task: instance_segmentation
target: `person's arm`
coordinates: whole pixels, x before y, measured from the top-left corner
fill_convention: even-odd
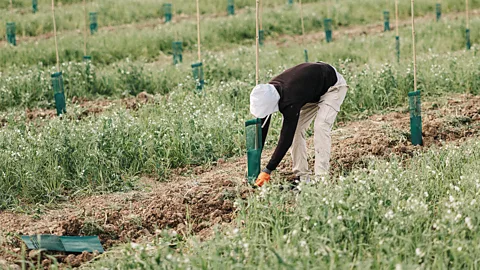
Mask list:
[[[292,106],[285,108],[282,113],[284,118],[279,140],[278,144],[268,164],[267,164],[265,172],[270,173],[277,168],[277,167],[286,154],[288,150],[292,144],[297,126],[298,123],[300,110]]]

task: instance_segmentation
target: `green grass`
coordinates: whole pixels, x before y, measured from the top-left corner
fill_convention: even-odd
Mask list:
[[[133,56],[137,47],[132,41],[132,46],[119,41],[118,59],[131,56],[137,60],[120,61],[108,66],[96,64],[88,73],[84,63],[64,63],[61,68],[64,72],[66,93],[68,98],[75,96],[93,98],[101,96],[116,98],[137,94],[142,91],[154,94],[165,94],[177,88],[179,84],[192,86],[190,63],[195,62],[195,53],[184,53],[184,64],[175,67],[171,65],[171,58],[164,57],[161,62],[145,65],[142,55]],[[311,61],[325,61],[338,64],[347,62],[349,66],[361,67],[365,64],[377,66],[386,62],[395,63],[394,44],[394,32],[368,36],[340,37],[332,44],[307,44]],[[0,75],[0,112],[10,108],[32,108],[37,107],[54,108],[49,76],[53,68],[40,65],[31,69],[26,66],[9,67],[9,71]],[[219,82],[242,81],[252,83],[254,66],[254,48],[250,46],[239,46],[234,49],[216,52],[210,51],[204,53],[205,75],[207,82],[207,90]],[[464,33],[461,20],[454,20],[439,24],[432,22],[417,26],[417,50],[420,59],[425,55],[443,54],[453,51],[458,51],[464,49]],[[266,45],[261,52],[261,67],[262,81],[267,81],[276,73],[289,66],[297,64],[303,60],[303,48],[291,40],[286,46]],[[411,54],[411,39],[402,38],[402,61],[397,70],[408,70]],[[478,73],[476,68],[465,64],[467,77],[472,79],[472,85],[467,87],[470,92],[478,83],[476,77]],[[446,78],[456,70],[445,70],[440,66],[435,68]],[[423,86],[424,82],[420,79],[420,88],[436,88],[435,83]],[[420,63],[419,69],[429,68],[434,62]],[[401,28],[401,37],[408,37],[409,28]],[[462,64],[444,63],[453,68],[464,69]],[[479,28],[480,19],[472,19],[472,27]],[[472,41],[478,40],[478,35],[472,32]],[[464,87],[467,83],[463,80],[459,86]],[[94,63],[101,61],[94,57]],[[476,47],[470,54],[475,55]],[[104,48],[114,49],[111,45]],[[151,58],[155,55],[153,48]],[[152,44],[157,43],[153,39]],[[449,36],[448,40],[443,38]]]
[[[0,209],[36,203],[49,203],[64,197],[79,194],[104,193],[131,188],[134,175],[153,174],[164,180],[172,168],[206,164],[219,158],[244,155],[244,121],[250,118],[248,110],[248,98],[255,79],[251,76],[243,80],[229,80],[210,84],[205,97],[193,94],[193,82],[187,78],[166,96],[158,96],[156,104],[143,106],[137,111],[116,108],[97,116],[77,120],[82,112],[72,106],[68,107],[69,112],[66,118],[28,121],[17,113],[10,113],[4,116],[8,124],[0,130],[0,164],[0,189],[6,191],[0,194]],[[349,65],[348,61],[338,66],[352,87],[342,108],[340,120],[355,119],[358,114],[382,111],[390,107],[404,106],[406,102],[406,93],[412,90],[412,73],[404,67],[381,65],[377,67],[359,68]],[[480,62],[471,52],[465,53],[446,55],[431,54],[419,59],[419,65],[426,67],[419,71],[420,88],[426,97],[456,92],[464,94],[469,84],[473,93],[478,93]],[[277,116],[270,139],[275,141],[281,121]],[[269,76],[283,70],[285,66],[279,66],[265,75]],[[455,67],[448,70],[445,66]]]
[[[185,51],[195,51],[197,42],[196,23],[193,19],[176,24],[152,26],[140,29],[133,25],[112,31],[106,30],[100,30],[99,34],[89,38],[89,53],[97,64],[107,65],[128,57],[132,60],[153,61],[162,55],[171,53],[172,42],[177,34],[179,39],[183,41]],[[202,50],[222,50],[235,47],[239,45],[252,44],[255,34],[255,25],[254,12],[250,11],[244,14],[230,18],[223,17],[207,19],[202,22]],[[50,38],[24,42],[16,47],[8,46],[5,42],[0,54],[0,70],[7,70],[13,65],[34,65],[41,62],[45,65],[52,65],[56,63],[54,41]],[[377,4],[377,0],[370,0],[359,6],[356,1],[351,0],[341,5],[335,13],[335,24],[340,25],[353,25],[381,22],[379,15],[384,8]],[[300,34],[301,30],[300,20],[298,16],[299,9],[271,8],[264,11],[270,15],[265,17],[263,25],[268,37],[275,37],[286,34],[291,35]],[[59,35],[60,61],[80,61],[83,55],[83,36],[76,32],[68,32]],[[308,4],[305,8],[305,27],[307,32],[315,32],[322,31],[324,17],[327,11],[323,4]],[[423,4],[418,7],[419,16],[428,12],[429,5]],[[403,10],[403,18],[408,16],[406,6]],[[472,31],[472,39],[475,43],[475,31]]]
[[[451,145],[440,148],[433,148],[406,161],[394,159],[390,161],[372,160],[367,168],[353,172],[347,177],[336,179],[335,183],[326,181],[313,185],[304,185],[300,194],[278,191],[278,187],[271,185],[261,189],[246,202],[238,200],[237,220],[231,225],[220,228],[214,236],[204,242],[198,242],[192,237],[185,237],[166,233],[149,248],[138,247],[134,249],[128,246],[118,249],[92,265],[90,269],[105,267],[111,269],[339,269],[473,269],[478,268],[480,215],[478,211],[480,156],[480,144],[477,138],[458,146]],[[177,243],[173,249],[170,243]]]

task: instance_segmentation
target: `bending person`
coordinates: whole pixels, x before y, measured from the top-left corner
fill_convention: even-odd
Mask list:
[[[270,123],[270,115],[279,110],[283,117],[283,123],[278,144],[266,168],[262,170],[255,184],[260,187],[270,180],[270,173],[275,170],[290,148],[293,162],[293,172],[298,180],[308,179],[310,172],[308,168],[305,132],[315,117],[314,130],[315,163],[314,172],[316,177],[328,174],[330,157],[331,143],[330,133],[336,117],[345,98],[348,87],[344,78],[335,68],[328,64],[321,62],[317,63],[305,63],[292,67],[274,78],[267,84],[259,84],[252,91],[250,97],[250,111],[256,117],[262,119],[262,147],[264,146]]]

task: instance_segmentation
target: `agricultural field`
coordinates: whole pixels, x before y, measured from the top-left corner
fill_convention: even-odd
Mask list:
[[[301,1],[261,0],[261,23],[266,37],[259,49],[259,82],[264,83],[291,66],[307,61],[332,63],[345,78],[350,87],[332,132],[331,172],[327,177],[291,189],[288,179],[293,177],[290,157],[284,158],[268,185],[255,189],[246,181],[247,170],[245,121],[253,118],[249,110],[249,95],[256,82],[256,3],[252,0],[234,0],[235,15],[227,15],[228,0],[199,0],[199,10],[201,47],[198,51],[197,8],[195,0],[173,1],[169,23],[163,6],[167,1],[139,0],[69,0],[54,0],[55,28],[52,18],[52,0],[37,0],[37,11],[32,13],[32,0],[0,1],[0,269],[276,269],[480,269],[480,139],[480,0],[468,0],[468,21],[465,1],[441,0],[441,16],[437,18],[435,0],[414,1],[416,64],[414,69],[411,1],[398,0],[398,29],[395,22],[395,0],[307,0]],[[98,236],[105,253],[80,253],[28,250],[21,240],[22,235],[51,234],[62,236]],[[421,90],[423,145],[412,145],[408,92]],[[273,117],[261,164],[266,164],[275,149],[283,120],[279,113]],[[61,70],[67,112],[58,115],[51,74]],[[204,84],[201,90],[190,65],[202,61]],[[174,41],[182,41],[182,61],[173,65]],[[314,164],[313,130],[307,131],[310,165]],[[332,18],[333,41],[327,43],[324,18]],[[97,12],[98,31],[90,32],[88,12]],[[11,45],[6,22],[15,22],[15,46]],[[384,10],[390,11],[390,31],[384,31]],[[466,44],[468,24],[471,44]],[[400,40],[397,55],[396,34]],[[85,53],[91,60],[83,60]]]

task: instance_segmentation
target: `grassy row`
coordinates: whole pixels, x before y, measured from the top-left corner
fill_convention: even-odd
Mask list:
[[[87,12],[97,12],[99,26],[112,26],[124,24],[138,23],[149,21],[152,23],[160,23],[152,19],[164,19],[163,3],[173,3],[173,15],[175,20],[177,15],[181,18],[190,15],[192,21],[197,19],[191,15],[196,14],[196,6],[195,1],[187,0],[168,1],[148,0],[124,0],[120,1],[110,0],[93,1],[89,0],[87,6]],[[47,0],[40,0],[38,5],[39,11],[35,14],[32,13],[31,1],[20,2],[14,1],[14,6],[19,8],[12,12],[6,9],[0,11],[0,18],[4,18],[5,21],[13,21],[17,23],[18,31],[18,35],[29,36],[36,36],[52,32],[53,28],[51,13],[51,1]],[[56,16],[58,30],[63,31],[83,29],[84,23],[84,7],[82,1],[70,0],[67,6],[64,1],[57,1]],[[211,0],[207,1],[200,1],[200,11],[202,15],[227,15],[227,0]],[[236,0],[235,5],[237,12],[241,9],[248,8],[255,8],[255,2],[244,0]],[[268,8],[276,6],[286,6],[287,1],[281,0],[271,0],[264,6]],[[5,23],[0,24],[0,33],[1,39],[5,39],[4,35],[5,31]],[[313,0],[307,0],[306,3],[313,2]]]
[[[432,149],[411,159],[404,164],[399,160],[384,161],[373,160],[367,169],[359,170],[335,183],[328,182],[302,187],[302,193],[281,192],[274,186],[265,188],[245,202],[238,200],[238,216],[232,227],[223,228],[207,241],[199,242],[192,238],[183,241],[182,236],[166,233],[153,244],[133,248],[129,246],[123,248],[92,265],[90,269],[103,267],[111,269],[238,269],[452,269],[474,269],[478,267],[480,218],[478,197],[480,193],[480,144],[477,138],[458,147],[453,145]]]
[[[94,59],[96,64],[107,65],[128,57],[132,60],[153,61],[158,59],[161,55],[171,53],[172,42],[176,38],[183,41],[184,49],[188,51],[196,50],[197,37],[196,32],[196,25],[194,21],[186,21],[177,24],[161,25],[154,28],[150,27],[138,29],[135,25],[123,28],[118,31],[101,30],[99,34],[89,38],[89,47],[88,52]],[[255,17],[253,11],[242,15],[229,18],[218,18],[208,19],[202,22],[202,50],[216,50],[230,48],[244,44],[252,44],[255,34]],[[29,66],[41,62],[45,65],[52,65],[56,62],[54,40],[50,38],[36,41],[29,41],[16,47],[9,46],[5,43],[0,51],[0,70],[5,70],[20,63]],[[378,0],[369,0],[360,6],[353,0],[349,0],[335,11],[335,21],[337,25],[351,25],[381,22],[379,16],[383,8],[378,5]],[[301,34],[301,25],[298,8],[291,9],[264,9],[270,16],[264,16],[263,25],[267,36],[274,37],[285,34]],[[60,59],[63,61],[79,61],[83,55],[83,37],[74,31],[59,35]],[[323,26],[323,19],[327,12],[324,5],[315,3],[305,7],[305,28],[307,32],[321,31]],[[419,4],[418,11],[419,15],[426,13],[431,6],[425,4]],[[403,18],[407,16],[408,10],[406,6],[402,9]],[[357,12],[352,12],[355,8]],[[475,31],[471,31],[473,36]]]
[[[165,94],[177,88],[180,83],[193,88],[189,63],[195,61],[194,54],[185,54],[185,63],[176,67],[171,65],[169,58],[162,58],[165,63],[158,63],[151,65],[146,65],[141,61],[134,62],[124,61],[107,67],[96,65],[87,67],[84,63],[64,63],[62,67],[64,73],[66,94],[70,98],[74,96],[92,98],[100,96],[117,98],[124,96],[135,95],[142,91],[154,94]],[[394,33],[389,33],[374,36],[349,38],[341,37],[331,44],[307,44],[311,61],[317,61],[338,62],[339,59],[348,59],[349,65],[360,66],[366,63],[372,65],[380,63],[395,61],[394,44]],[[29,69],[25,67],[10,68],[8,73],[0,74],[0,111],[13,107],[30,108],[37,107],[54,108],[49,76],[54,69],[40,65],[35,68]],[[219,82],[226,81],[252,81],[252,72],[254,68],[254,50],[250,45],[224,52],[209,52],[204,54],[205,70],[205,75],[207,82],[207,89]],[[464,46],[464,34],[461,20],[454,20],[444,24],[430,23],[417,27],[417,47],[419,55],[427,53],[443,54],[448,52],[461,50]],[[278,70],[301,62],[303,58],[303,48],[290,42],[290,46],[285,46],[266,45],[261,51],[261,73],[265,76],[263,81],[268,80],[273,75],[272,70]],[[401,39],[402,68],[406,68],[406,63],[410,62],[411,48],[411,39]],[[480,27],[480,19],[475,19],[471,21],[473,27]],[[408,36],[409,28],[401,29],[402,37]],[[476,34],[472,34],[473,41],[479,38]],[[475,75],[475,69],[466,72]],[[447,35],[450,39],[443,39]],[[420,69],[425,68],[420,65]]]
[[[162,180],[172,168],[203,164],[221,158],[244,154],[244,121],[251,117],[248,111],[249,92],[254,83],[254,75],[244,80],[231,80],[211,85],[205,97],[193,94],[186,85],[179,84],[168,96],[158,98],[156,105],[146,105],[135,112],[120,108],[106,112],[98,117],[92,116],[82,120],[77,120],[81,112],[71,108],[67,118],[61,119],[28,121],[14,116],[6,117],[7,126],[0,129],[0,185],[0,209],[11,208],[23,203],[44,203],[54,201],[64,196],[89,193],[108,192],[130,188],[132,177],[139,174],[157,174]],[[355,68],[346,61],[337,65],[352,87],[342,108],[341,119],[353,118],[360,113],[379,111],[406,104],[406,93],[412,90],[412,73],[405,65]],[[426,96],[456,92],[464,93],[468,85],[476,95],[480,87],[480,60],[469,52],[452,55],[429,55],[420,60],[419,65],[425,67],[419,71],[420,88]],[[278,132],[280,118],[276,117],[273,132]],[[279,65],[270,75],[281,71],[285,66]],[[274,134],[270,139],[277,139]]]

